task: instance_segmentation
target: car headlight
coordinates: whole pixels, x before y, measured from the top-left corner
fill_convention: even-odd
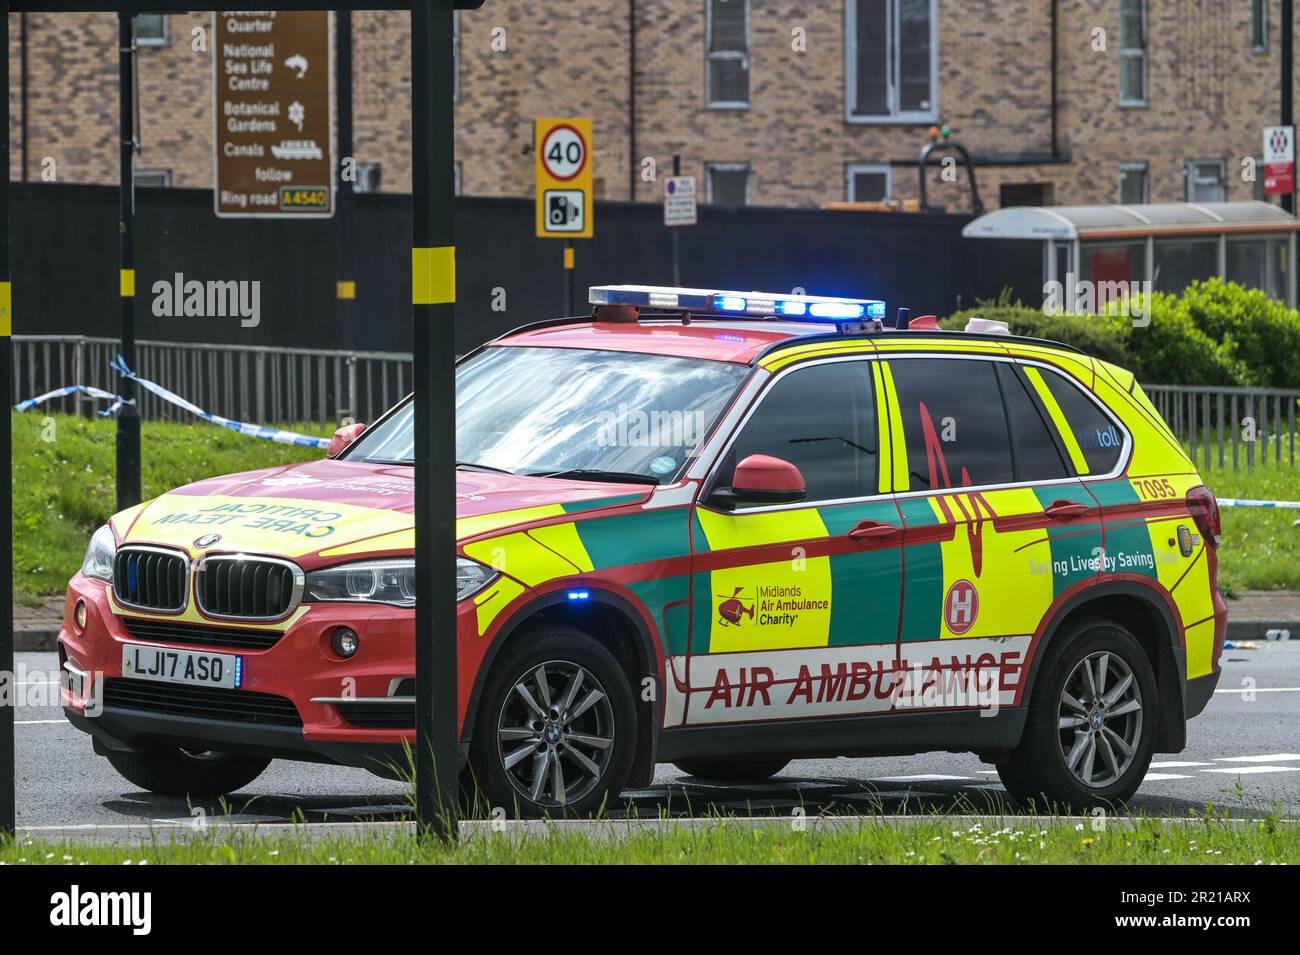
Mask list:
[[[83,560],[81,571],[84,576],[111,582],[113,575],[113,563],[116,551],[116,544],[113,532],[107,524],[97,529],[93,535]]]
[[[404,607],[414,607],[416,599],[414,560],[408,558],[359,562],[314,571],[306,575],[305,599],[320,601],[353,601],[382,603]],[[474,561],[457,558],[457,601],[462,600],[476,592],[496,575],[494,570]]]

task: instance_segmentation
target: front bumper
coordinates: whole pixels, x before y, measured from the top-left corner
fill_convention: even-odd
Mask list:
[[[388,765],[408,766],[407,749],[414,744],[414,729],[401,718],[404,706],[378,707],[386,718],[375,721],[376,706],[360,703],[368,698],[386,699],[406,690],[401,684],[414,678],[414,611],[406,609],[356,603],[313,604],[297,615],[271,647],[256,650],[134,637],[113,609],[104,582],[77,575],[70,582],[58,641],[60,665],[75,677],[73,691],[64,690],[62,700],[68,720],[95,739],[97,750],[137,750],[155,745],[171,745],[253,755],[359,766],[383,773]],[[123,646],[134,643],[239,655],[244,679],[236,694],[265,694],[280,698],[284,713],[296,713],[302,725],[276,725],[233,711],[192,715],[163,711],[154,702],[123,704],[121,692],[105,694],[105,681],[122,680]],[[458,643],[461,649],[461,728],[481,652],[472,601],[458,611]],[[354,657],[343,660],[330,649],[330,632],[343,624],[360,635],[360,647]],[[79,600],[87,604],[86,628],[75,626],[74,609]],[[217,627],[234,627],[230,621],[204,621],[195,614],[185,623]],[[174,685],[153,683],[151,696],[172,691]],[[178,618],[143,614],[138,617],[154,623]],[[297,723],[291,716],[280,723]]]

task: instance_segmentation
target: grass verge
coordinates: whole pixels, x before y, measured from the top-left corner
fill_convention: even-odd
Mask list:
[[[1140,819],[1131,825],[1114,822],[1101,827],[1071,819],[1045,825],[993,819],[985,823],[953,822],[940,816],[897,824],[872,817],[837,822],[833,828],[810,819],[803,832],[791,825],[758,825],[742,820],[713,820],[687,828],[673,827],[638,829],[615,839],[555,828],[528,833],[478,831],[451,848],[432,839],[421,841],[402,830],[371,832],[360,838],[294,832],[268,835],[217,828],[130,847],[36,840],[0,841],[0,864],[765,864],[1203,864],[1300,863],[1300,826],[1274,818],[1236,822],[1210,815],[1196,820],[1173,822]]]
[[[1222,508],[1223,542],[1219,550],[1220,588],[1229,595],[1246,590],[1300,590],[1300,527],[1294,526],[1300,518],[1300,509]],[[1220,469],[1216,466],[1200,472],[1216,497],[1270,500],[1300,500],[1300,469],[1285,464],[1234,472],[1230,468]]]

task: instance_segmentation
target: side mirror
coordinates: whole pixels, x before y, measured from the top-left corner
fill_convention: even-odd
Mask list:
[[[724,506],[733,507],[739,504],[781,504],[796,503],[803,500],[806,494],[806,481],[797,467],[786,460],[762,454],[755,454],[747,457],[736,465],[730,488],[718,488],[712,497]]]
[[[359,437],[366,427],[365,423],[357,423],[336,429],[331,439],[327,452],[327,458],[335,458]]]

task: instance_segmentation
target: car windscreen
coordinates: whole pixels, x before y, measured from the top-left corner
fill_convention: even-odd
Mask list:
[[[528,474],[598,479],[609,477],[660,483],[672,480],[711,427],[749,370],[746,366],[716,361],[628,352],[542,347],[494,346],[461,363],[457,368],[456,459],[459,466]],[[362,437],[345,455],[347,460],[380,463],[411,463],[414,455],[413,406],[409,402]]]

